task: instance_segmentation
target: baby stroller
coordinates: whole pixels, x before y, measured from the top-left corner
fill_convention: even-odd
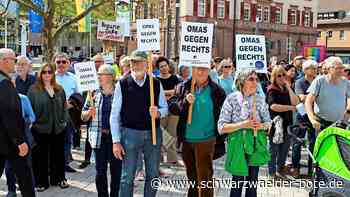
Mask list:
[[[313,154],[307,148],[308,154],[313,158],[313,175],[311,181],[313,182],[312,189],[309,194],[310,197],[350,197],[350,132],[343,123],[335,123],[318,134],[315,144]],[[302,139],[295,135],[292,129],[288,129],[288,134],[305,145],[305,139]]]

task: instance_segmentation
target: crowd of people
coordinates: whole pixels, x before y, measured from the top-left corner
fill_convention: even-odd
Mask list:
[[[283,179],[289,176],[300,179],[301,144],[290,137],[287,131],[290,126],[297,125],[309,139],[311,151],[318,133],[338,120],[350,120],[350,67],[345,65],[339,57],[329,57],[322,62],[317,62],[311,57],[296,56],[290,64],[271,58],[267,73],[258,73],[253,70],[236,70],[236,64],[229,58],[214,57],[210,67],[191,67],[191,65],[179,65],[165,57],[154,54],[152,58],[153,74],[148,73],[147,53],[134,51],[128,56],[119,56],[113,65],[105,64],[103,55],[97,54],[93,58],[98,76],[100,89],[90,92],[80,92],[74,70],[74,64],[65,53],[56,54],[52,62],[43,64],[38,72],[33,72],[30,60],[22,55],[17,57],[11,49],[1,48],[0,56],[0,172],[5,171],[8,188],[7,197],[16,197],[16,181],[23,197],[34,197],[36,192],[43,192],[51,186],[57,186],[64,189],[70,186],[65,173],[76,173],[75,169],[70,166],[72,159],[72,149],[80,147],[82,125],[86,125],[85,158],[79,167],[83,169],[91,164],[91,155],[94,154],[96,174],[95,184],[99,197],[132,197],[135,180],[145,180],[144,197],[155,197],[158,190],[151,185],[152,179],[167,175],[159,169],[161,163],[171,166],[185,166],[187,178],[198,185],[188,189],[188,197],[207,197],[214,196],[214,189],[197,187],[201,182],[213,180],[213,161],[225,156],[225,170],[233,176],[231,181],[258,181],[259,167],[267,164],[270,179]],[[243,182],[239,186],[231,189],[230,197],[238,197],[242,195]],[[247,186],[245,197],[257,197],[257,187]],[[152,119],[156,120],[156,145],[152,140]],[[154,105],[151,105],[150,82],[152,76],[154,86]],[[291,164],[287,164],[288,151],[292,149]],[[309,157],[308,176],[312,173],[312,163]],[[108,184],[108,165],[110,174],[110,184]]]

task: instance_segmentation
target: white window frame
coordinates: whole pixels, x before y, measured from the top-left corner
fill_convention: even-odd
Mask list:
[[[263,13],[263,9],[261,5],[257,5],[256,18],[257,18],[256,22],[261,21],[262,21]]]
[[[243,12],[244,10],[244,16],[243,14],[244,19],[242,20],[246,21],[250,21],[251,19],[251,5],[247,3],[244,3],[244,7]]]
[[[304,14],[304,26],[306,27],[310,27],[311,25],[311,12],[309,11],[305,11]]]
[[[291,15],[290,19],[291,17],[290,25],[297,25],[297,10],[295,9],[291,9]]]
[[[263,20],[261,21],[268,23],[270,19],[270,8],[268,7],[264,7],[263,10],[262,18]],[[266,14],[268,15],[265,15]]]
[[[225,0],[218,0],[217,3],[217,17],[220,18],[225,18]]]
[[[280,7],[276,7],[275,16],[275,22],[278,24],[282,24],[282,8]]]
[[[206,15],[206,0],[198,0],[198,16],[203,17],[207,16]]]

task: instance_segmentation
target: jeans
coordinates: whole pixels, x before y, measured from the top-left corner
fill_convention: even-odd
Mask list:
[[[232,179],[232,183],[233,183],[230,194],[230,197],[241,197],[242,193],[243,185],[244,182],[242,181],[248,181],[253,184],[249,185],[247,182],[248,185],[245,185],[246,190],[245,197],[257,197],[257,187],[254,186],[254,182],[257,183],[258,179],[259,167],[251,166],[249,166],[249,174],[247,177],[241,176],[233,176]]]
[[[94,150],[96,162],[96,175],[95,179],[97,191],[98,193],[98,197],[118,197],[120,182],[122,165],[122,161],[113,156],[113,146],[111,134],[105,134],[103,133],[101,137],[101,143],[100,148]],[[107,175],[108,165],[109,163],[111,177],[110,188],[110,196],[108,193],[108,182]]]
[[[276,173],[276,171],[279,172],[284,167],[288,154],[290,143],[288,139],[284,142],[280,144],[275,144],[271,141],[273,140],[271,138],[269,142],[270,144],[269,150],[271,155],[271,159],[268,165],[269,170],[269,174],[272,175]]]
[[[73,127],[71,120],[67,121],[67,125],[65,129],[64,149],[65,161],[66,165],[68,165],[72,159],[72,155],[71,151],[73,142],[73,136],[75,132],[75,130],[74,125]]]
[[[292,145],[292,164],[293,168],[299,169],[300,167],[301,152],[301,148],[302,144],[296,140],[295,139]],[[315,130],[313,129],[309,130],[307,130],[307,136],[309,144],[309,147],[308,147],[311,153],[313,152],[316,136],[315,135]],[[311,174],[312,172],[312,159],[309,155],[308,160],[308,174]],[[306,127],[305,129],[307,129]]]
[[[152,132],[149,130],[138,130],[127,128],[121,128],[121,143],[124,149],[125,153],[122,163],[122,173],[119,196],[124,197],[133,197],[134,180],[137,166],[137,162],[139,154],[143,152],[145,163],[145,171],[146,173],[144,191],[144,197],[155,197],[156,195],[157,189],[151,187],[151,183],[152,179],[159,177],[160,153],[162,141],[162,134],[160,128],[157,128],[157,132],[156,145],[152,145]]]

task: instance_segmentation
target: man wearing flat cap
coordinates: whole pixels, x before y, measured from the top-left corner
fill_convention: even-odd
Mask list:
[[[122,79],[116,84],[110,120],[113,145],[113,152],[115,157],[122,160],[122,173],[119,196],[126,197],[132,197],[137,163],[139,153],[143,153],[145,161],[146,175],[144,194],[145,197],[156,197],[156,189],[151,186],[152,179],[159,177],[160,152],[162,141],[162,134],[160,128],[160,119],[166,116],[168,112],[168,108],[163,88],[158,80],[154,77],[154,106],[151,106],[150,99],[150,89],[149,76],[147,73],[147,55],[145,52],[135,51],[130,55],[131,70],[131,74]],[[156,145],[152,145],[152,126],[151,121],[152,117],[156,119]]]

